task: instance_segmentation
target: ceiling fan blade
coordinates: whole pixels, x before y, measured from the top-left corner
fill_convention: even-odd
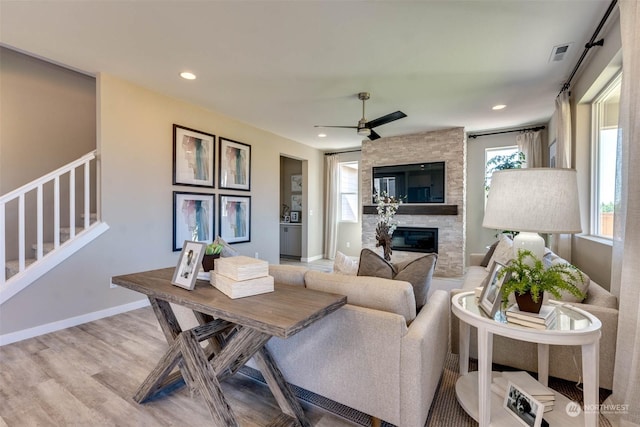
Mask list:
[[[395,111],[397,112],[391,113],[386,115],[370,121],[366,124],[368,128],[372,128],[383,125],[396,120],[406,117],[406,114],[400,111]]]
[[[382,137],[378,134],[372,129],[371,128],[371,132],[368,138],[371,140],[375,140],[380,138]]]
[[[314,125],[314,127],[319,128],[345,128],[356,129],[359,127],[355,126],[332,126],[318,125]]]

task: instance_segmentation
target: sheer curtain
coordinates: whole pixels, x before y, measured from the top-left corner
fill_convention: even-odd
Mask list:
[[[618,142],[618,173],[616,179],[616,191],[614,237],[611,290],[619,299],[619,316],[613,391],[606,403],[628,405],[627,410],[618,411],[609,417],[614,425],[627,426],[640,426],[640,402],[637,397],[640,393],[640,262],[640,182],[640,170],[637,165],[640,161],[640,58],[640,3],[636,0],[621,0],[620,5],[620,14],[623,62],[623,72],[620,109],[620,120],[621,136]]]
[[[325,213],[324,258],[334,260],[337,248],[338,203],[339,191],[339,162],[338,155],[327,155],[325,159],[326,179],[325,186],[326,190],[325,197],[325,205],[326,209]]]
[[[540,131],[527,131],[516,136],[516,141],[519,151],[523,152],[525,156],[525,165],[522,167],[531,168],[543,167],[543,163],[542,140]]]
[[[572,168],[571,155],[571,109],[568,91],[563,91],[558,96],[555,101],[556,108],[555,112],[556,124],[556,167],[561,168]],[[555,234],[551,236],[550,248],[561,257],[571,262],[571,234]]]

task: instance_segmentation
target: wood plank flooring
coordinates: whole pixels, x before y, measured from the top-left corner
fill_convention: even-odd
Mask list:
[[[0,347],[0,427],[45,426],[183,426],[212,425],[211,417],[200,396],[191,396],[187,387],[182,387],[140,405],[131,397],[168,347],[153,315],[151,308],[147,307],[5,346]],[[222,386],[232,408],[242,426],[266,426],[279,415],[279,409],[267,386],[241,375],[237,375],[224,381]],[[355,424],[302,401],[303,408],[313,426],[324,427],[355,426]]]

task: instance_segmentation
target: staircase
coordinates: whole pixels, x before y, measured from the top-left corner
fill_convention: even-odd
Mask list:
[[[96,192],[96,186],[91,177],[96,170],[96,152],[94,151],[70,163],[5,195],[0,197],[0,305],[5,302],[108,229],[106,223],[102,222],[97,213],[91,213],[91,201]],[[45,241],[45,235],[50,236],[53,241]],[[11,231],[11,236],[6,232]]]

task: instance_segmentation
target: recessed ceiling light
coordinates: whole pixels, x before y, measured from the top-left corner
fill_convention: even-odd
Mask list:
[[[493,105],[492,110],[501,110],[507,107],[503,104],[499,104],[494,106]]]
[[[179,74],[183,79],[190,80],[194,80],[196,79],[196,75],[190,72],[183,72]]]
[[[324,133],[320,133],[319,132],[318,137],[323,138],[327,136],[328,135]]]

